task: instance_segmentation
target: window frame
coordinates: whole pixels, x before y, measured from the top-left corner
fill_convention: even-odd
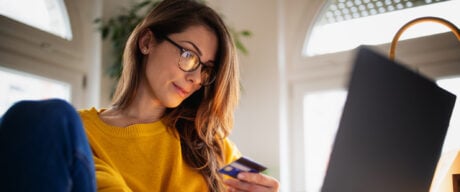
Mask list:
[[[286,56],[285,66],[286,76],[285,80],[288,94],[286,98],[290,98],[287,102],[287,119],[284,125],[287,129],[287,134],[283,135],[281,139],[282,145],[287,147],[280,153],[287,155],[287,158],[281,158],[281,164],[284,166],[281,171],[281,178],[289,181],[284,188],[289,191],[306,191],[306,168],[305,164],[306,158],[303,145],[305,140],[303,126],[303,99],[305,94],[317,91],[333,89],[345,89],[356,49],[334,53],[313,56],[309,57],[303,56],[303,46],[304,42],[298,40],[308,37],[317,16],[321,11],[326,0],[313,0],[303,4],[303,14],[295,18],[301,18],[301,22],[307,24],[300,27],[295,22],[287,23],[287,31],[296,29],[294,33],[285,35],[285,40],[287,44],[285,52]],[[422,74],[432,79],[460,75],[460,43],[451,32],[448,32],[429,36],[399,41],[396,51],[396,61],[400,62],[409,67],[419,71]],[[385,55],[389,54],[390,43],[372,46],[372,48]],[[294,5],[287,4],[286,10],[295,9]],[[296,4],[295,6],[300,7],[301,5]]]
[[[81,108],[93,106],[99,106],[100,98],[101,65],[102,43],[99,32],[95,26],[94,22],[94,18],[100,18],[102,13],[102,2],[96,1],[85,1],[80,3],[70,0],[64,0],[72,32],[72,39],[68,40],[4,16],[0,15],[0,56],[0,65],[6,68],[45,77],[51,79],[68,83],[71,87],[71,103],[77,108]]]

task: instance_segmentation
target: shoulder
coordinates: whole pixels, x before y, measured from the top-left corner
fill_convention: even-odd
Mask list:
[[[90,107],[92,108],[82,109],[77,110],[80,115],[88,115],[95,112],[96,113],[98,113],[98,110],[94,107]]]
[[[97,109],[93,107],[92,108],[84,109],[82,109],[78,110],[78,114],[79,114],[82,120],[83,121],[90,120],[98,117],[98,113],[99,113]]]
[[[223,139],[223,151],[225,163],[229,163],[241,157],[241,153],[238,149],[236,145],[227,137]]]
[[[78,110],[78,113],[81,119],[82,123],[86,130],[87,130],[93,127],[97,127],[103,125],[101,122],[99,115],[101,112],[105,110],[106,109],[97,109],[93,107],[91,108]]]

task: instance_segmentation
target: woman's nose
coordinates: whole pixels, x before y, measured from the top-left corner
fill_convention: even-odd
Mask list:
[[[187,72],[187,77],[186,75],[187,81],[193,82],[191,83],[199,85],[203,82],[200,81],[202,81],[201,76],[201,67],[203,66],[199,66],[196,70],[189,72]]]

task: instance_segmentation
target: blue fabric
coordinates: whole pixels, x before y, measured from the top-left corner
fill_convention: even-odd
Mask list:
[[[79,116],[75,109],[65,101],[57,99],[39,101],[22,101],[15,104],[8,110],[2,118],[0,126],[0,191],[40,191],[55,192],[74,191],[78,192],[83,191],[87,192],[96,191],[96,185],[94,165],[90,148]]]

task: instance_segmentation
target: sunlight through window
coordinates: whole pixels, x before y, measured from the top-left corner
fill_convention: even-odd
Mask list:
[[[460,0],[443,1],[439,0],[348,0],[330,0],[323,13],[316,22],[310,34],[306,39],[303,53],[307,56],[311,56],[348,50],[355,48],[360,45],[377,45],[391,42],[395,34],[403,25],[412,20],[420,17],[431,16],[439,17],[448,20],[456,25],[460,24],[460,18],[457,11],[460,10]],[[449,31],[447,27],[434,23],[429,22],[416,25],[412,27],[403,34],[400,39],[401,40],[441,33]]]
[[[39,29],[53,34],[68,40],[72,39],[71,29],[67,12],[64,1],[62,0],[0,0],[0,14],[15,20]]]
[[[0,118],[6,111],[6,110],[16,102],[20,100],[36,100],[54,98],[59,98],[70,102],[71,87],[69,84],[62,82],[42,77],[30,74],[12,70],[0,67],[0,79],[2,79],[0,82],[0,99]]]
[[[304,118],[305,140],[306,167],[307,191],[315,192],[320,191],[321,185],[324,178],[330,153],[332,149],[333,141],[335,137],[345,101],[346,95],[346,91],[342,90],[329,90],[331,91],[318,92],[305,95],[304,100]]]
[[[452,78],[447,78],[438,80],[437,82],[439,86],[447,90],[457,96],[457,97],[454,109],[451,118],[448,131],[445,140],[443,147],[443,153],[460,150],[460,144],[459,140],[460,136],[460,101],[460,77],[456,77]]]

